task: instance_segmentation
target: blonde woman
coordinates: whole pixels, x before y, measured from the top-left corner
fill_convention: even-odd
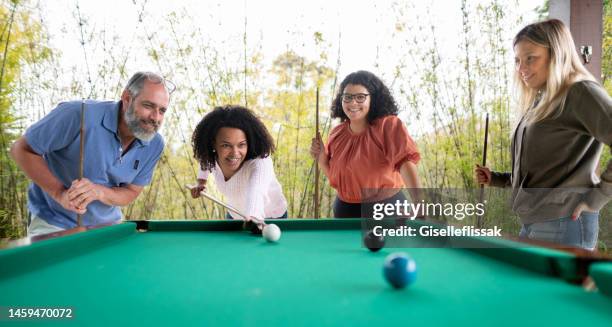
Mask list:
[[[499,187],[512,187],[512,209],[521,217],[522,227],[519,237],[552,242],[593,250],[597,243],[599,211],[612,198],[612,161],[602,168],[600,177],[595,173],[604,145],[608,151],[612,142],[612,102],[610,97],[583,66],[577,53],[571,34],[561,21],[552,19],[524,27],[516,36],[513,43],[515,55],[515,77],[519,90],[519,106],[521,118],[514,132],[511,148],[512,160],[512,173],[492,172],[489,168],[476,165],[475,174],[479,183]]]

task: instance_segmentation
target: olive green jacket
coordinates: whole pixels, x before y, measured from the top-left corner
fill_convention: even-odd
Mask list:
[[[570,216],[580,201],[586,202],[590,207],[598,211],[608,203],[612,197],[612,159],[598,177],[596,173],[604,144],[609,150],[612,143],[612,99],[599,84],[589,81],[581,81],[572,85],[567,95],[565,107],[559,115],[536,123],[528,123],[522,118],[515,130],[511,146],[512,154],[512,173],[492,172],[491,186],[512,187],[511,205],[514,212],[518,214],[524,224],[561,218]]]

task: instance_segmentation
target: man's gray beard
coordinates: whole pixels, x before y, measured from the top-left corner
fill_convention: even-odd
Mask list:
[[[140,123],[134,112],[134,102],[133,100],[128,108],[125,112],[124,117],[127,126],[129,130],[134,136],[140,140],[147,142],[152,140],[155,136],[159,127],[155,128],[154,132],[149,132],[140,126]]]

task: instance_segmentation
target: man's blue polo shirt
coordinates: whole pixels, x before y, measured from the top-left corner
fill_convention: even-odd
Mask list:
[[[85,104],[85,113],[84,176],[94,183],[110,187],[117,187],[132,184],[142,186],[150,183],[155,166],[162,153],[164,145],[163,138],[158,133],[149,143],[136,139],[129,150],[122,155],[120,141],[117,133],[120,102],[101,102],[87,100]],[[61,103],[45,117],[26,130],[25,137],[27,142],[34,151],[43,156],[51,172],[68,188],[74,180],[79,178],[79,165],[81,110],[81,101]],[[63,228],[72,228],[77,225],[76,214],[65,209],[41,189],[38,185],[31,183],[28,193],[28,208],[32,214],[39,217],[48,223]],[[87,211],[83,216],[83,224],[90,225],[119,221],[122,215],[119,207],[105,205],[99,201],[93,201],[87,206]]]

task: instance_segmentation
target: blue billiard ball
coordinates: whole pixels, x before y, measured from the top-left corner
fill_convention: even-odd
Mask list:
[[[384,275],[387,281],[395,288],[402,288],[413,283],[416,279],[416,262],[411,257],[404,253],[399,252],[397,253],[392,253],[386,257],[384,265]]]

